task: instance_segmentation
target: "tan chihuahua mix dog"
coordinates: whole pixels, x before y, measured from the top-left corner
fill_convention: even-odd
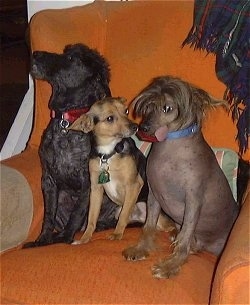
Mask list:
[[[92,235],[95,230],[103,199],[104,191],[111,200],[122,207],[115,230],[108,238],[112,240],[121,239],[137,200],[143,199],[144,202],[147,199],[148,189],[145,172],[146,164],[146,159],[142,153],[135,145],[134,141],[130,138],[138,129],[137,125],[128,119],[126,107],[122,98],[106,98],[95,103],[86,114],[84,114],[68,128],[86,133],[92,132],[92,151],[90,155],[89,168],[91,185],[89,215],[87,227],[81,239],[73,242],[75,244],[87,243],[91,239]]]

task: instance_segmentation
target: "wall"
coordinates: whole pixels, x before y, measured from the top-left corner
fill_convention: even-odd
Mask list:
[[[29,76],[29,88],[24,98],[16,117],[10,130],[6,140],[1,150],[0,160],[3,160],[22,152],[25,148],[31,132],[33,119],[34,92],[33,80]],[[44,1],[36,0],[27,0],[28,20],[37,12],[41,10],[48,9],[57,9],[83,5],[93,2],[93,0],[80,0],[76,1],[72,0],[42,0]]]
[[[28,14],[29,19],[38,11],[46,9],[56,9],[69,7],[78,6],[84,5],[88,3],[93,2],[93,0],[63,0],[65,1],[57,0],[42,0],[44,1],[36,0],[27,0],[27,4]]]

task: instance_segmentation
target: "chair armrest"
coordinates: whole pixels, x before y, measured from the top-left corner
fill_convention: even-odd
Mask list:
[[[32,219],[33,213],[33,198],[31,189],[29,184],[24,176],[18,171],[10,167],[1,164],[1,174],[4,178],[1,183],[1,220],[0,224],[1,234],[0,238],[1,242],[1,252],[17,246],[23,242],[27,238]]]
[[[249,264],[250,266],[249,257],[249,216],[250,194],[250,181],[249,181],[243,197],[241,211],[229,237],[226,247],[218,264],[212,289],[211,300],[211,304],[248,304],[249,300]]]

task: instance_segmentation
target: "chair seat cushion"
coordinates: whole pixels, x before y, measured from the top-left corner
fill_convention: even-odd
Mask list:
[[[124,237],[121,241],[112,241],[107,239],[108,231],[94,233],[92,240],[87,244],[77,246],[60,244],[30,249],[22,249],[10,252],[6,255],[2,255],[2,297],[13,302],[30,303],[51,303],[64,304],[68,303],[93,304],[178,304],[208,304],[211,281],[216,259],[207,252],[189,256],[188,263],[183,266],[179,275],[173,278],[160,280],[152,277],[151,272],[151,267],[162,258],[169,254],[170,244],[167,233],[159,232],[159,249],[155,252],[145,261],[129,262],[124,259],[121,254],[123,249],[136,243],[141,233],[141,228],[127,228]],[[65,280],[68,284],[65,290]]]

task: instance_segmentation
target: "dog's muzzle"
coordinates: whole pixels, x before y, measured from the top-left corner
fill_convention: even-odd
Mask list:
[[[136,134],[138,138],[142,141],[151,142],[158,142],[157,138],[153,135],[150,135],[148,134],[149,128],[147,125],[142,123],[139,127],[139,128]]]
[[[139,140],[147,142],[158,142],[157,138],[154,136],[152,136],[143,131],[144,130],[139,129],[136,134],[139,139]]]
[[[166,140],[174,140],[191,136],[199,131],[199,126],[195,123],[194,123],[189,126],[183,129],[178,130],[169,132],[167,127],[163,126],[157,129],[154,136],[146,134],[149,129],[148,129],[142,126],[142,130],[140,127],[140,129],[137,133],[138,138],[143,141],[150,142],[160,142]]]

